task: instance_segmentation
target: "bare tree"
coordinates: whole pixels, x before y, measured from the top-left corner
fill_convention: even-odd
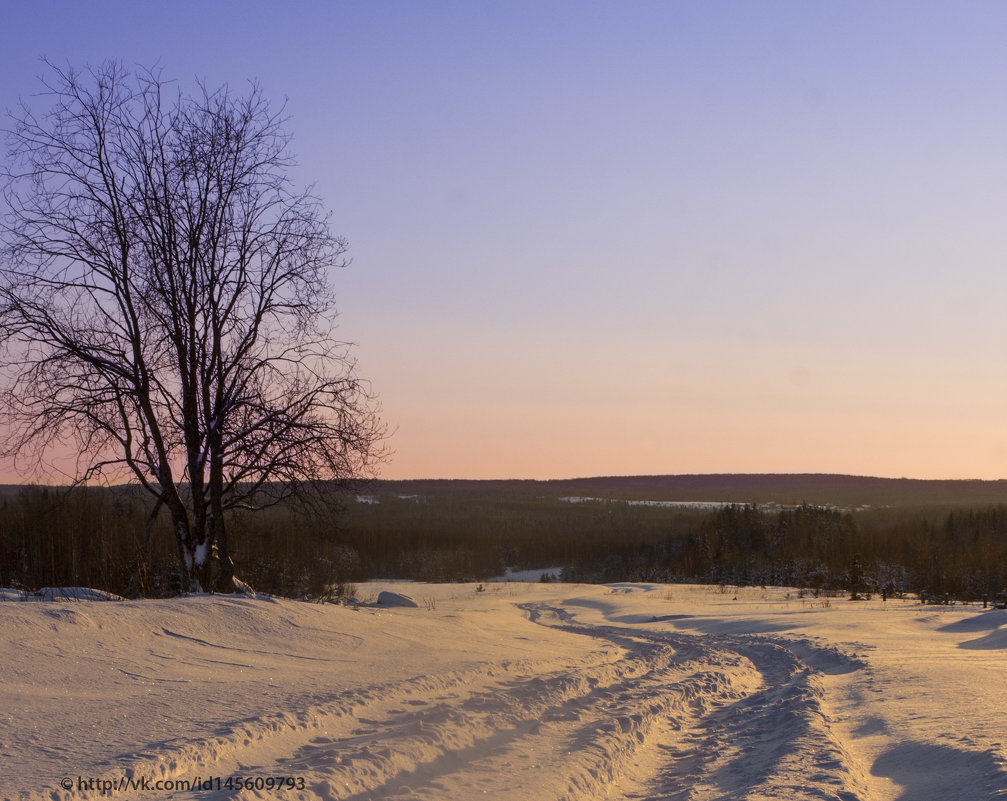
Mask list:
[[[43,83],[50,108],[40,117],[24,104],[13,117],[4,182],[3,250],[0,265],[0,321],[5,349],[4,405],[10,454],[37,462],[71,443],[77,455],[74,481],[132,478],[170,512],[185,581],[190,588],[229,587],[233,576],[224,529],[225,512],[232,507],[272,504],[308,487],[365,474],[380,456],[383,430],[368,386],[357,377],[348,346],[336,338],[329,269],[345,264],[346,241],[333,236],[318,198],[293,188],[287,174],[292,164],[282,117],[272,111],[255,83],[245,95],[200,86],[194,96],[185,96],[154,72],[132,74],[114,62],[81,72],[53,67]]]

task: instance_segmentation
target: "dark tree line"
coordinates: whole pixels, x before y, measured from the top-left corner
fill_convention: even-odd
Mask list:
[[[289,502],[252,515],[235,509],[228,516],[236,574],[257,589],[288,596],[323,596],[329,587],[370,578],[396,578],[435,581],[485,580],[509,568],[549,568],[566,580],[602,583],[615,581],[690,582],[737,585],[777,585],[847,593],[851,596],[917,594],[933,600],[989,601],[1007,588],[1007,508],[932,510],[900,510],[856,515],[809,505],[768,513],[750,505],[729,506],[715,512],[663,509],[616,502],[572,504],[546,499],[444,495],[415,498],[381,496],[376,504],[349,501],[340,514],[319,514],[316,508]],[[92,586],[125,595],[171,595],[183,589],[168,519],[148,527],[149,503],[137,489],[61,490],[27,488],[10,492],[0,500],[0,586]]]
[[[848,592],[854,598],[876,593],[887,598],[912,593],[934,600],[986,601],[1007,590],[1007,507],[948,511],[939,522],[930,514],[907,512],[890,522],[858,521],[854,515],[827,508],[806,505],[769,514],[749,505],[727,507],[710,516],[691,532],[635,547],[617,547],[601,558],[578,559],[564,570],[563,579],[597,582],[620,581],[695,582],[740,585],[772,585]]]

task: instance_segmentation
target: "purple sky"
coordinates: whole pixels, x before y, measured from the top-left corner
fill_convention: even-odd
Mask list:
[[[162,64],[167,75],[238,86],[254,76],[278,103],[287,98],[300,181],[313,183],[333,213],[333,230],[350,239],[353,265],[334,276],[345,338],[356,342],[360,368],[382,398],[395,455],[382,472],[389,477],[544,477],[638,473],[815,471],[922,477],[1007,477],[1007,5],[997,2],[354,2],[243,2],[44,2],[4,4],[0,34],[0,107],[36,92],[41,56],[79,67],[113,57],[137,65]]]

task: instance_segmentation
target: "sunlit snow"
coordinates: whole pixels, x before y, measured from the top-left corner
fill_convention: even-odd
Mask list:
[[[408,585],[415,609],[373,606],[386,584],[359,585],[360,608],[256,597],[193,596],[169,600],[16,602],[23,593],[6,591],[0,604],[0,759],[0,798],[100,798],[100,783],[125,777],[177,782],[209,777],[260,777],[264,781],[240,792],[216,790],[108,794],[113,798],[453,799],[824,799],[898,801],[993,798],[1007,787],[1004,672],[1007,667],[1007,611],[968,606],[928,607],[914,599],[856,602],[777,589],[626,584],[601,586],[513,583]],[[266,789],[265,777],[291,777],[301,784],[281,791]]]

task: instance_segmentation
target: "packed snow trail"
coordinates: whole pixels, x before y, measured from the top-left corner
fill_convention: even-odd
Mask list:
[[[535,623],[594,638],[597,648],[575,664],[537,663],[505,664],[461,676],[429,677],[416,692],[386,688],[352,710],[322,711],[300,737],[279,740],[288,753],[276,754],[262,740],[232,754],[236,769],[250,774],[311,777],[302,791],[284,791],[283,797],[365,801],[405,799],[439,800],[465,798],[582,800],[621,797],[643,799],[750,799],[767,798],[856,800],[869,798],[858,771],[833,735],[821,707],[822,690],[812,670],[787,649],[758,635],[713,637],[578,624],[567,611],[540,602],[521,605]],[[227,792],[179,794],[178,798],[227,798],[238,794]],[[276,797],[271,791],[244,790],[247,797]],[[252,764],[271,756],[271,764]]]

